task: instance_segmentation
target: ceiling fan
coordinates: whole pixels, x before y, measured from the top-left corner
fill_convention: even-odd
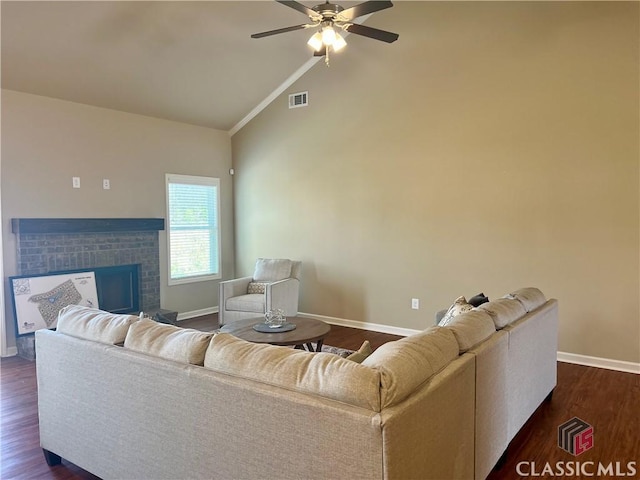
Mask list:
[[[343,37],[336,32],[336,28],[355,34],[390,43],[394,42],[399,38],[398,34],[351,22],[355,18],[389,8],[393,6],[392,1],[385,1],[371,0],[346,9],[339,5],[328,2],[310,8],[296,1],[290,0],[276,0],[277,2],[294,9],[308,16],[311,23],[302,24],[258,33],[251,35],[252,38],[261,38],[273,35],[309,28],[317,28],[316,32],[307,42],[314,50],[314,56],[321,56],[326,55],[325,61],[328,65],[330,47],[335,53],[346,46],[346,42]]]

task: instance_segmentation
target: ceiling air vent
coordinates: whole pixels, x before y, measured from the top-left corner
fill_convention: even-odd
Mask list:
[[[289,95],[289,108],[295,108],[308,106],[308,92],[303,92],[295,93]]]

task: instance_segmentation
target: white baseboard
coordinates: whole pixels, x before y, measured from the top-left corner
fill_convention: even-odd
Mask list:
[[[363,322],[352,320],[300,312],[299,315],[317,319],[330,324],[378,332],[402,336],[408,336],[419,332],[420,330],[409,329],[380,324]]]
[[[217,313],[219,312],[219,306],[213,306],[215,307],[210,307],[203,309],[196,310],[187,312],[179,313],[177,317],[177,321],[185,320],[201,316]]]
[[[15,346],[11,347],[7,347],[5,354],[3,357],[7,357],[16,356],[18,352],[17,351],[17,347]]]
[[[557,356],[557,360],[562,362],[626,372],[631,373],[640,374],[640,363],[629,362],[616,360],[562,352],[558,352]],[[391,334],[402,336],[407,336],[419,332],[420,330],[409,329],[380,324],[363,322],[352,320],[300,312],[300,315],[318,319],[330,324]]]
[[[630,373],[640,374],[640,363],[630,362],[583,355],[562,352],[558,352],[557,357],[558,361],[562,362],[606,369],[620,371]]]

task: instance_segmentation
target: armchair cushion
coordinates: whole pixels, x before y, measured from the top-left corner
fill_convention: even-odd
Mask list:
[[[254,312],[260,314],[265,314],[265,294],[247,294],[234,297],[228,298],[225,305],[226,310],[237,311]]]
[[[282,280],[290,277],[291,273],[292,263],[290,259],[271,259],[259,258],[256,262],[253,278],[254,282],[272,282]]]

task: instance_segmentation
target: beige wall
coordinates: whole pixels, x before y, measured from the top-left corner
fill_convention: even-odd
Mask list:
[[[400,33],[399,41],[390,45],[350,35],[345,53],[334,56],[329,69],[320,63],[233,137],[237,274],[250,273],[257,256],[287,257],[304,260],[304,269],[300,310],[309,313],[415,329],[431,325],[434,311],[449,305],[459,295],[472,295],[481,291],[494,298],[522,286],[537,286],[560,302],[560,351],[632,362],[640,361],[638,40],[639,3],[522,2],[398,2],[393,8],[374,16],[368,24]],[[287,110],[286,93],[309,90],[310,107]],[[410,310],[411,297],[421,298],[421,310]]]
[[[2,90],[2,219],[4,271],[6,276],[17,275],[15,237],[11,232],[10,219],[17,217],[144,217],[166,218],[165,173],[219,177],[221,182],[223,273],[231,277],[233,273],[232,181],[228,173],[231,163],[231,140],[226,132],[162,120],[7,90]],[[202,282],[169,287],[167,283],[166,232],[160,232],[161,306],[184,313],[218,306],[218,282]],[[13,345],[13,317],[9,303],[10,296],[5,294],[9,346]],[[81,177],[81,189],[73,189],[71,180],[73,176]],[[111,190],[102,190],[102,178],[110,178]]]

